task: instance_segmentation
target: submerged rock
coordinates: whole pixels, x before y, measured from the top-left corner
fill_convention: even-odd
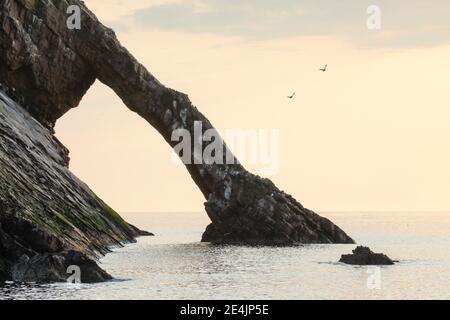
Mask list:
[[[362,246],[358,246],[356,249],[352,250],[353,254],[346,254],[342,255],[339,261],[347,264],[356,265],[393,265],[394,261],[390,259],[387,255],[380,253],[376,253],[372,252],[370,248]]]

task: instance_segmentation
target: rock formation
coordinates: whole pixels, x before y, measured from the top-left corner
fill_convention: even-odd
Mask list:
[[[26,168],[17,166],[17,184],[9,188],[24,188],[41,189],[46,186],[43,192],[37,192],[29,203],[22,200],[22,195],[16,195],[14,200],[22,204],[20,211],[13,205],[7,209],[2,209],[8,201],[8,192],[3,190],[0,199],[0,222],[9,213],[15,223],[27,215],[23,212],[41,213],[46,222],[66,219],[70,215],[81,220],[82,212],[91,212],[93,208],[107,221],[101,231],[106,233],[91,245],[92,235],[83,238],[82,232],[70,236],[74,243],[84,239],[82,248],[100,249],[104,253],[105,244],[111,240],[131,240],[138,232],[114,214],[108,216],[103,203],[65,169],[68,161],[67,152],[50,133],[56,121],[69,110],[77,106],[85,93],[96,79],[113,89],[129,109],[139,114],[153,126],[173,148],[177,142],[171,141],[172,132],[177,129],[186,129],[193,133],[195,122],[201,122],[203,132],[214,127],[192,104],[186,95],[164,86],[119,43],[113,31],[103,26],[80,0],[0,0],[0,80],[6,92],[42,125],[39,133],[46,142],[32,140],[34,131],[25,138],[28,144],[22,145],[24,154],[16,155],[10,148],[4,151],[5,156],[23,158],[33,156],[32,147],[41,153],[51,145],[48,157],[58,165],[62,175],[53,175],[52,170],[40,180],[38,171],[32,181],[20,176]],[[297,243],[353,243],[352,239],[330,221],[305,208],[293,198],[279,189],[269,180],[251,174],[236,160],[231,164],[195,164],[193,152],[191,164],[185,165],[206,199],[205,209],[212,222],[205,232],[202,240],[217,243],[225,243],[273,245],[287,245]],[[69,29],[66,24],[68,16],[67,9],[69,5],[77,5],[81,10],[81,30]],[[46,195],[45,189],[52,185],[62,187],[52,195]],[[4,108],[20,108],[4,96]],[[62,200],[57,210],[47,204],[54,202],[47,197]],[[55,245],[59,250],[73,247],[59,243],[56,236]],[[29,217],[31,229],[40,224]],[[6,133],[2,133],[3,143],[10,143]],[[30,209],[30,205],[46,206],[38,210]],[[78,208],[73,205],[80,201],[86,206]],[[15,113],[26,114],[18,111],[4,116],[13,118]],[[32,128],[38,125],[28,118],[24,122],[32,122]],[[2,182],[10,176],[0,177]],[[78,224],[73,230],[80,231]],[[106,231],[112,225],[112,231]],[[88,227],[82,230],[91,231]],[[15,132],[21,132],[19,127]]]
[[[375,253],[370,250],[370,248],[362,246],[359,246],[353,250],[352,249],[353,254],[345,254],[341,256],[340,261],[347,264],[356,265],[393,265],[394,261],[384,254],[380,253]]]
[[[0,279],[13,279],[19,281],[64,281],[68,276],[66,272],[69,265],[77,265],[81,267],[81,274],[83,282],[102,281],[111,277],[98,267],[92,259],[107,252],[109,246],[134,241],[135,236],[144,234],[121,219],[120,216],[99,199],[91,190],[68,170],[68,152],[51,133],[11,99],[0,88]]]

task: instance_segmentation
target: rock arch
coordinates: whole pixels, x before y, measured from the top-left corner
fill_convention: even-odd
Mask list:
[[[22,105],[40,122],[52,129],[57,119],[70,109],[76,107],[83,96],[96,79],[112,88],[130,110],[137,113],[158,130],[162,137],[173,147],[175,143],[170,140],[173,129],[184,128],[193,133],[194,121],[201,121],[204,132],[213,127],[206,117],[192,104],[187,95],[164,86],[119,43],[113,31],[100,23],[92,12],[80,0],[2,0],[0,39],[0,77],[9,88],[13,88]],[[235,243],[281,245],[300,243],[353,243],[352,239],[330,221],[305,208],[293,198],[276,187],[271,181],[252,174],[236,161],[233,165],[187,164],[186,168],[206,199],[205,208],[212,222],[203,235],[203,240],[220,243]],[[69,30],[66,25],[68,5],[78,5],[81,9],[81,30]]]

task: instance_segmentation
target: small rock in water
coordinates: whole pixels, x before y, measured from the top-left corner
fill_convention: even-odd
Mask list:
[[[372,252],[370,248],[362,246],[359,246],[353,250],[352,249],[353,254],[343,254],[339,261],[347,264],[356,265],[393,265],[394,261],[384,254],[380,253],[376,253]]]

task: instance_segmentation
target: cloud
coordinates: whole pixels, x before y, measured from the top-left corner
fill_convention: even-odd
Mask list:
[[[127,8],[126,13],[134,23],[143,28],[147,28],[194,33],[207,33],[236,36],[252,40],[259,40],[297,36],[336,36],[344,38],[358,46],[371,48],[400,47],[425,47],[443,44],[450,42],[449,24],[447,18],[450,14],[450,3],[445,0],[434,0],[433,5],[419,0],[396,0],[395,2],[386,0],[348,0],[344,1],[326,0],[309,1],[291,0],[280,1],[272,0],[250,0],[246,1],[236,0],[167,0],[165,1],[133,1],[133,9]],[[366,11],[369,5],[380,5],[382,26],[380,31],[368,30],[366,24],[368,17]]]
[[[93,11],[101,21],[107,23],[111,22],[115,22],[123,18],[131,15],[138,11],[143,9],[147,9],[151,8],[155,6],[168,5],[175,4],[183,0],[114,0],[84,0],[89,9]]]

